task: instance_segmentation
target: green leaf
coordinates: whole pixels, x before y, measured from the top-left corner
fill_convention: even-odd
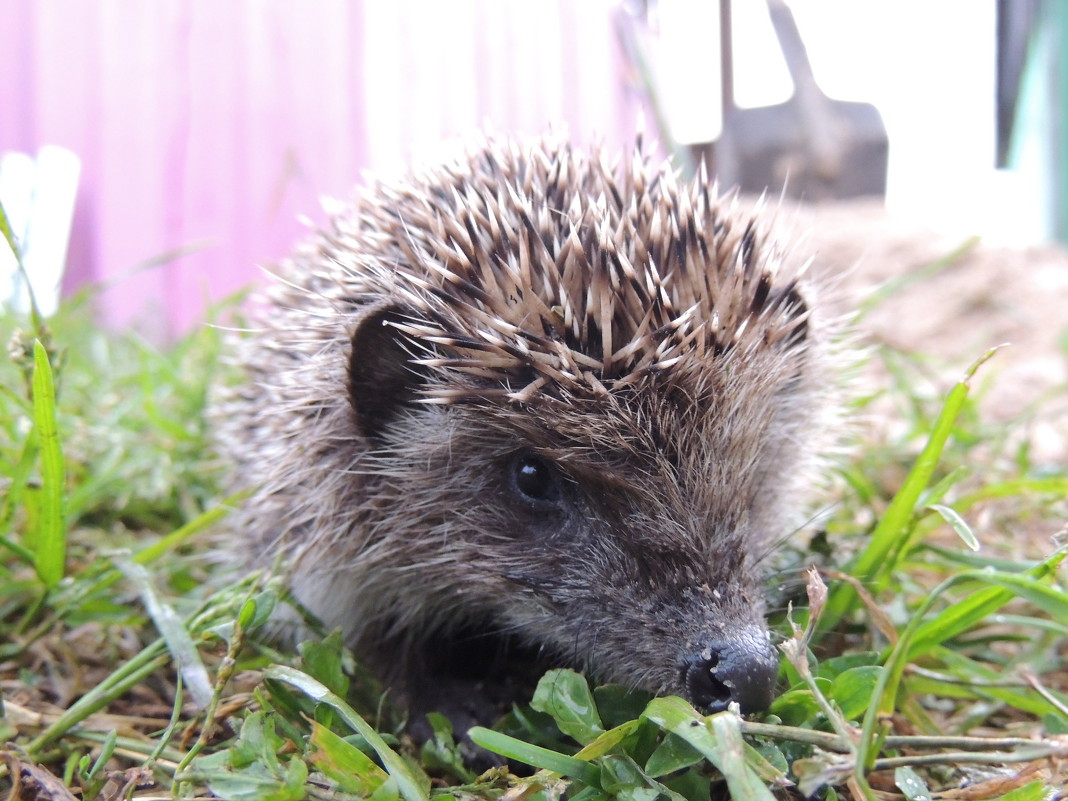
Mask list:
[[[873,691],[884,668],[880,666],[866,666],[848,670],[838,675],[831,683],[827,696],[836,702],[846,720],[858,720],[870,705]]]
[[[316,703],[325,704],[336,711],[344,722],[364,738],[378,756],[387,771],[395,782],[400,795],[407,801],[425,801],[429,796],[429,779],[415,774],[411,766],[389,747],[380,734],[372,727],[345,702],[320,682],[300,671],[286,666],[275,665],[265,670],[265,679],[285,683],[299,690]]]
[[[776,698],[771,707],[770,712],[780,718],[785,725],[796,726],[802,726],[820,712],[820,706],[810,689],[801,687],[789,691]]]
[[[660,777],[691,766],[704,759],[702,753],[686,740],[670,732],[665,735],[663,740],[646,763],[645,770],[650,776]]]
[[[741,734],[738,717],[730,713],[721,713],[705,718],[679,697],[655,698],[647,708],[644,716],[665,730],[673,733],[685,740],[708,759],[726,779],[731,798],[735,801],[772,801],[774,797],[761,778],[749,765]]]
[[[600,773],[597,768],[584,760],[521,741],[505,734],[481,727],[475,727],[468,731],[468,737],[479,746],[489,751],[532,766],[576,779],[591,787],[599,787]]]
[[[438,713],[430,713],[426,716],[434,735],[424,743],[420,753],[424,766],[433,771],[446,771],[466,783],[475,781],[476,775],[466,768],[459,746],[456,744],[452,725],[448,718]]]
[[[991,800],[993,801],[1039,801],[1050,797],[1050,788],[1045,781],[1034,781],[1010,791]]]
[[[308,767],[299,759],[291,759],[283,770],[273,773],[264,763],[253,763],[245,767],[228,769],[222,765],[202,764],[201,771],[214,767],[206,776],[208,786],[215,795],[227,801],[299,801],[309,795],[303,784],[308,781]],[[212,756],[226,756],[225,751]]]
[[[234,765],[247,765],[257,761],[262,761],[275,771],[280,770],[281,766],[278,756],[286,746],[285,738],[277,734],[273,720],[262,712],[257,712],[246,718],[242,725],[240,735],[231,752]]]
[[[620,755],[614,755],[601,760],[601,783],[603,791],[612,797],[632,801],[654,801],[662,795],[673,801],[686,801],[683,797],[645,775],[631,758]]]
[[[561,730],[584,746],[604,733],[604,727],[600,719],[594,699],[585,677],[581,674],[568,668],[548,671],[539,682],[530,705],[536,710],[552,716]]]
[[[34,423],[41,459],[41,479],[40,512],[37,531],[34,541],[36,561],[35,568],[46,587],[54,588],[63,577],[66,557],[66,542],[63,503],[65,483],[65,472],[55,415],[55,393],[51,367],[46,349],[38,339],[34,341],[34,370],[32,384]]]
[[[860,667],[878,666],[882,664],[884,655],[877,651],[859,651],[854,653],[849,653],[821,660],[815,671],[816,677],[834,680],[838,676],[850,670]]]
[[[1042,719],[1042,723],[1049,735],[1053,736],[1062,735],[1060,736],[1068,735],[1068,717],[1051,712],[1044,715]]]
[[[900,767],[895,770],[895,783],[909,801],[931,801],[931,792],[924,780],[910,767]]]
[[[641,725],[641,720],[635,719],[624,723],[614,728],[604,732],[595,739],[583,747],[575,756],[580,759],[591,761],[612,751],[631,736]]]
[[[319,723],[312,721],[312,730],[309,740],[310,749],[307,757],[311,764],[336,783],[342,791],[365,797],[371,795],[389,778],[387,773],[361,750]]]
[[[593,693],[600,719],[605,727],[610,729],[638,718],[655,695],[643,690],[639,690],[617,684],[608,684],[595,687]]]
[[[238,614],[237,621],[238,626],[243,630],[247,630],[250,624],[256,619],[257,606],[255,598],[249,598],[242,606]]]
[[[330,691],[340,697],[345,697],[349,691],[350,683],[343,666],[343,642],[339,631],[334,631],[322,640],[307,640],[299,644],[299,650],[302,657],[302,669],[309,676],[320,682]]]
[[[703,771],[696,769],[684,771],[664,779],[663,784],[689,801],[710,801],[712,779]]]
[[[381,785],[371,796],[372,801],[397,801],[401,798],[398,786],[396,781],[391,775],[388,780]]]
[[[262,712],[256,712],[245,719],[238,740],[231,748],[195,758],[181,778],[206,782],[214,794],[227,801],[299,801],[307,796],[306,782],[308,774],[307,767],[301,759],[292,756],[284,764],[279,757],[286,746],[286,741],[275,733],[273,721]]]

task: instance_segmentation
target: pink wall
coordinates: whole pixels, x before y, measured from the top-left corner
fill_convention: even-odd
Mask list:
[[[64,289],[91,282],[109,284],[98,303],[108,324],[136,324],[155,337],[166,337],[198,321],[205,299],[220,297],[259,278],[257,267],[280,258],[303,231],[297,216],[321,219],[319,196],[345,196],[366,170],[393,173],[410,159],[429,156],[444,138],[467,135],[484,125],[497,132],[535,133],[562,121],[577,141],[600,139],[619,146],[630,138],[638,105],[637,92],[627,86],[613,32],[614,3],[609,0],[464,0],[460,2],[293,0],[97,0],[0,0],[0,150],[34,151],[45,143],[73,149],[84,162]],[[161,265],[136,269],[180,250]]]

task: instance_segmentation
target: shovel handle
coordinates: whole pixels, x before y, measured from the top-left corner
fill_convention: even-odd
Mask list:
[[[796,91],[813,91],[821,95],[823,94],[816,83],[807,51],[794,17],[785,0],[767,0],[767,6],[774,29]]]
[[[721,77],[721,105],[725,119],[735,107],[734,96],[732,19],[731,0],[719,0],[719,36]]]
[[[828,176],[837,174],[841,161],[843,147],[836,129],[829,100],[816,83],[807,51],[793,15],[785,0],[767,0],[769,14],[794,85],[795,95],[801,109],[802,122],[808,143],[808,147],[813,156],[818,171]]]

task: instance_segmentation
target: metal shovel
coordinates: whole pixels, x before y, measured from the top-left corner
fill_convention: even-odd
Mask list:
[[[805,47],[790,9],[783,0],[767,0],[770,15],[794,85],[794,95],[784,104],[748,109],[734,107],[730,63],[730,33],[729,12],[724,14],[723,50],[724,72],[724,120],[722,134],[715,146],[715,161],[720,183],[724,188],[739,187],[744,192],[757,193],[766,191],[812,200],[886,194],[888,138],[880,113],[872,104],[833,100],[823,93],[815,81]],[[723,0],[725,9],[731,0]]]

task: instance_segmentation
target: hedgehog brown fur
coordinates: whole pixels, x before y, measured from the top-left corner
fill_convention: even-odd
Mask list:
[[[221,447],[236,461],[239,486],[254,490],[233,524],[251,564],[267,564],[280,555],[294,596],[345,639],[418,712],[444,708],[460,723],[489,717],[495,688],[505,685],[500,649],[519,648],[539,665],[570,664],[607,679],[686,696],[704,708],[761,708],[771,700],[777,661],[763,618],[760,559],[795,523],[825,439],[830,331],[797,268],[763,234],[758,220],[717,199],[705,177],[683,186],[669,167],[637,153],[622,169],[565,145],[493,143],[399,183],[375,185],[286,262],[261,311],[261,324],[239,352],[249,380],[219,407]]]

